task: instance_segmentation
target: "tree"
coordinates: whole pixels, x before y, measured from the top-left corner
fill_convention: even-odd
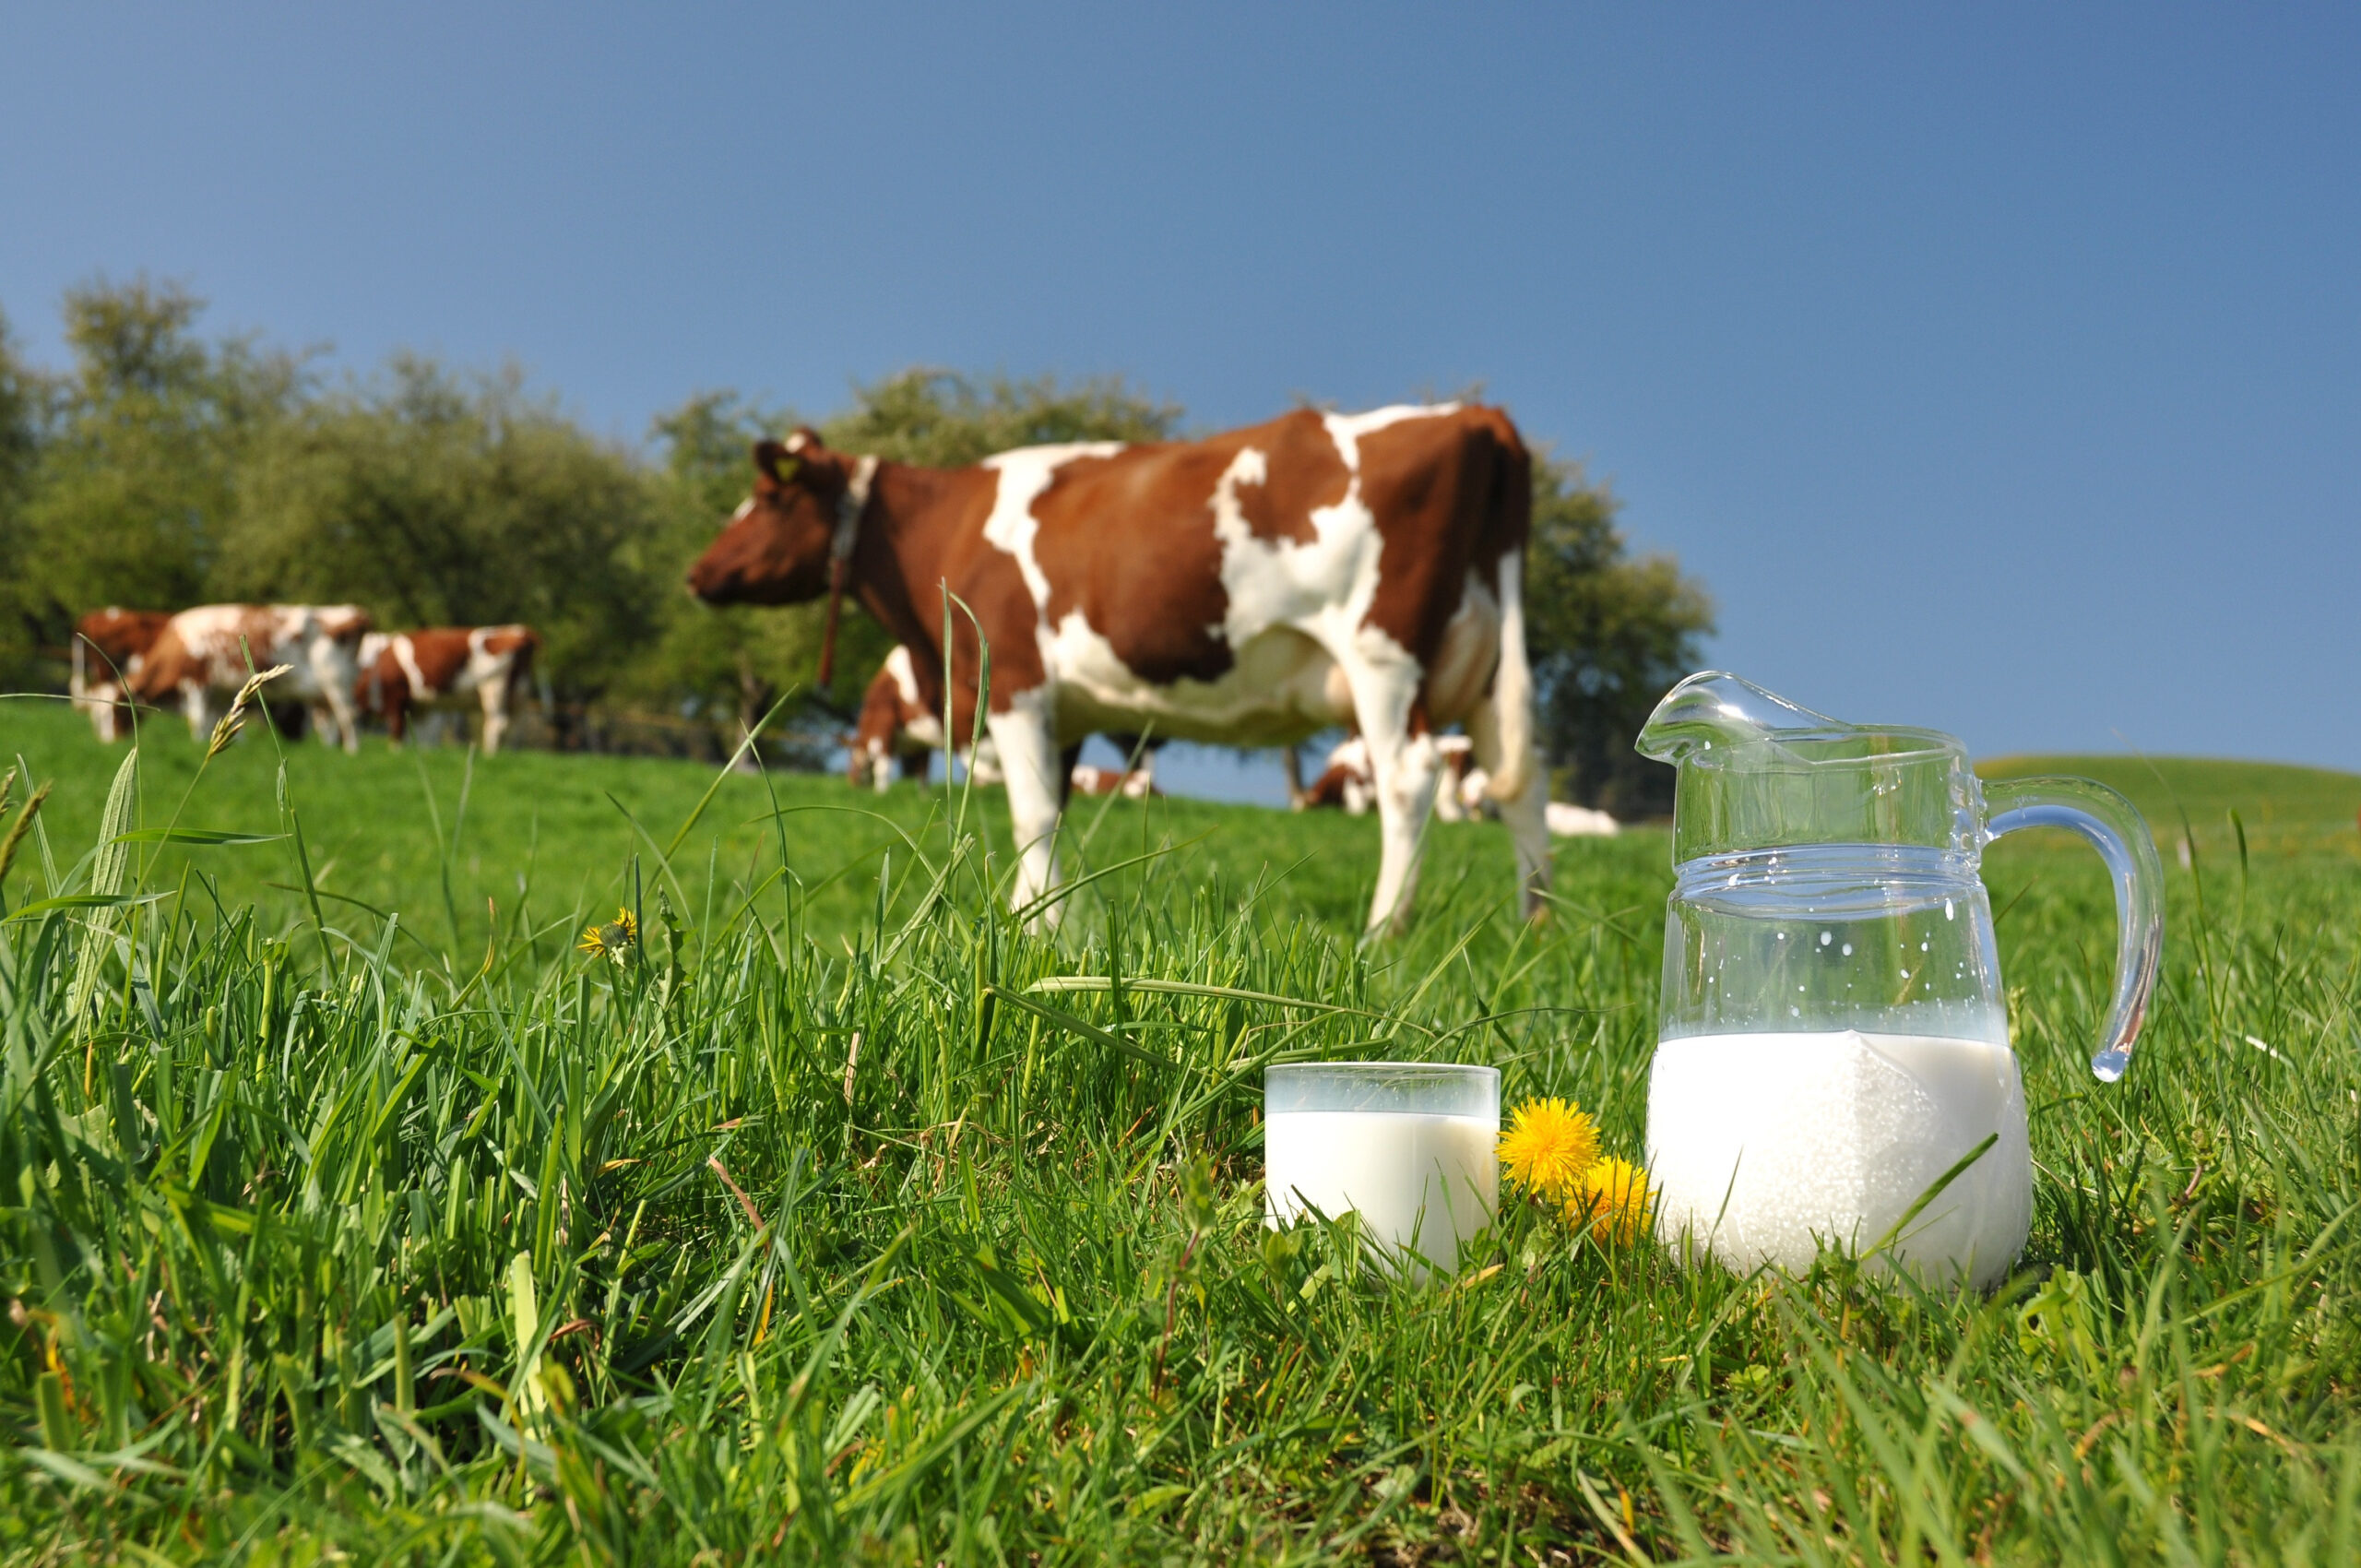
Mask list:
[[[67,291],[63,314],[75,364],[57,387],[47,438],[41,443],[18,530],[22,575],[16,590],[19,612],[43,644],[62,646],[75,613],[101,604],[174,609],[208,597],[225,526],[235,506],[239,469],[255,440],[298,404],[304,387],[301,362],[239,338],[207,344],[194,331],[204,303],[179,285],[139,279],[119,286],[101,279]]]
[[[542,670],[562,695],[584,701],[635,680],[658,621],[655,552],[658,496],[635,455],[584,433],[552,400],[528,395],[517,373],[466,378],[422,356],[397,355],[376,379],[312,398],[253,445],[214,578],[225,595],[249,599],[360,602],[389,627],[528,622],[543,636]]]
[[[1150,442],[1174,438],[1183,413],[1177,405],[1156,402],[1128,387],[1120,378],[1091,378],[1062,387],[1053,375],[1021,381],[997,375],[981,381],[943,370],[915,368],[855,389],[855,405],[820,426],[825,441],[839,449],[932,467],[962,467],[1013,447],[1090,440]]]
[[[1701,639],[1714,632],[1713,605],[1702,584],[1681,573],[1676,559],[1664,553],[1632,557],[1615,518],[1620,504],[1608,489],[1589,484],[1581,467],[1536,455],[1534,469],[1534,507],[1525,588],[1529,651],[1536,676],[1540,739],[1548,761],[1568,797],[1626,816],[1657,814],[1670,808],[1673,772],[1633,753],[1631,742],[1663,693],[1697,665]]]
[[[42,378],[22,361],[5,316],[0,312],[0,685],[15,688],[33,680],[32,661],[40,645],[41,618],[23,596],[30,570],[22,512],[31,488],[48,390]]]

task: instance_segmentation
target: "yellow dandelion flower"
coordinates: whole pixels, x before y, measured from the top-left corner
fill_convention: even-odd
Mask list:
[[[1653,1196],[1642,1170],[1617,1157],[1601,1157],[1589,1167],[1566,1200],[1567,1218],[1578,1228],[1587,1227],[1596,1241],[1630,1244],[1646,1231],[1652,1217]]]
[[[635,917],[628,909],[619,909],[613,921],[596,922],[585,928],[577,945],[579,950],[593,956],[605,956],[619,966],[626,962],[630,951],[637,943],[637,924]]]
[[[1599,1154],[1596,1123],[1574,1103],[1554,1098],[1527,1101],[1514,1110],[1510,1129],[1499,1137],[1498,1153],[1511,1179],[1531,1192],[1550,1199],[1561,1198],[1572,1192]]]

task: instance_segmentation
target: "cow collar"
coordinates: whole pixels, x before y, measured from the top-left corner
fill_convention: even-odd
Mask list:
[[[879,460],[874,455],[860,457],[837,505],[837,518],[830,548],[829,588],[817,682],[824,688],[831,685],[841,601],[848,578],[849,561],[857,542],[860,525],[872,489]]]
[[[836,520],[831,546],[831,566],[848,562],[857,540],[860,520],[871,494],[879,461],[877,457],[871,455],[860,457],[837,504]]]

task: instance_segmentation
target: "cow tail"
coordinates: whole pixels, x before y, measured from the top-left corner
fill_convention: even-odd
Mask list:
[[[1493,801],[1505,802],[1520,799],[1528,788],[1535,766],[1533,678],[1527,654],[1521,580],[1524,552],[1519,549],[1501,557],[1499,569],[1501,597],[1500,660],[1494,681],[1493,696],[1501,759],[1489,780],[1486,792]]]
[[[512,693],[529,686],[537,671],[537,656],[541,646],[540,636],[530,626],[520,625],[516,628],[521,636],[510,669],[508,683]],[[546,693],[546,680],[540,683],[541,690]],[[543,706],[546,710],[548,703],[544,694]]]
[[[1485,790],[1491,800],[1505,802],[1523,798],[1539,764],[1535,746],[1535,687],[1527,647],[1522,578],[1530,524],[1532,498],[1531,458],[1512,424],[1497,414],[1498,427],[1493,433],[1499,457],[1491,502],[1494,534],[1501,549],[1498,565],[1501,612],[1500,654],[1492,692],[1501,756]]]

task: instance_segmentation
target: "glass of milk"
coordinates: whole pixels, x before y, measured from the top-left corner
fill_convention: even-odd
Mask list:
[[[1490,1225],[1497,1205],[1500,1073],[1487,1066],[1400,1063],[1281,1064],[1266,1068],[1264,1103],[1266,1223],[1275,1229],[1314,1211],[1332,1219],[1349,1210],[1358,1213],[1363,1232],[1393,1257],[1411,1260],[1415,1273],[1456,1268],[1461,1243]]]
[[[1640,735],[1639,750],[1678,766],[1674,844],[1678,880],[1667,908],[1659,1044],[1651,1074],[1648,1143],[1658,1235],[1681,1252],[1747,1271],[1766,1263],[1799,1272],[1829,1243],[1928,1279],[1988,1288],[2004,1279],[2028,1233],[2033,1186],[2023,1087],[2009,1039],[1991,915],[1979,871],[1982,846],[2020,826],[2065,826],[2098,849],[2114,877],[2119,926],[2115,992],[2091,1068],[2106,1083],[2125,1072],[2153,988],[2161,949],[2161,867],[2144,821],[2123,797],[2090,780],[2054,778],[1978,781],[1958,740],[1933,731],[1844,725],[1723,672],[1704,672],[1673,688]]]

